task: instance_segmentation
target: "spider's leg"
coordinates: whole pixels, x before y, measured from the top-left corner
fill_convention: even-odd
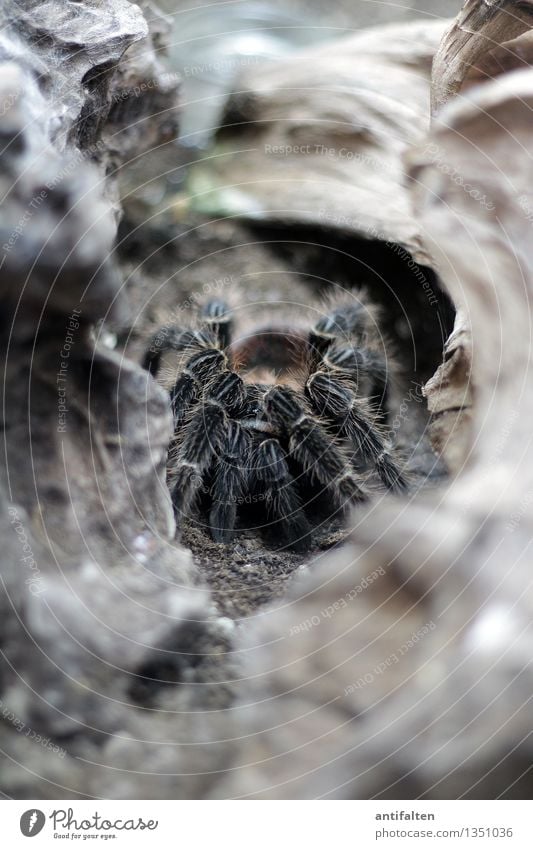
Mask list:
[[[223,454],[217,466],[213,485],[211,490],[212,502],[209,518],[211,534],[215,542],[230,543],[234,531],[237,515],[237,506],[246,490],[247,482],[251,439],[238,423],[230,420]]]
[[[194,402],[198,400],[199,388],[198,384],[193,375],[187,373],[180,375],[173,386],[170,391],[171,406],[174,422],[174,431],[178,430],[181,426],[190,408]]]
[[[172,475],[172,500],[176,514],[189,515],[203,483],[205,473],[214,463],[222,448],[228,424],[226,414],[221,404],[215,401],[205,401],[193,414],[183,429],[182,436],[175,458],[175,469]]]
[[[361,302],[356,300],[351,300],[335,307],[317,321],[309,333],[309,344],[315,364],[322,358],[328,349],[336,340],[358,337],[362,335],[367,325],[367,310]]]
[[[182,370],[170,391],[171,405],[174,417],[174,429],[180,429],[190,408],[200,397],[203,385],[226,366],[226,356],[216,348],[207,348],[194,354],[187,359]]]
[[[407,490],[407,483],[389,451],[384,437],[370,419],[370,411],[367,404],[360,400],[347,385],[323,372],[317,372],[310,377],[306,384],[306,393],[317,413],[328,419],[338,428],[340,433],[348,437],[355,448],[365,461],[373,463],[383,483],[390,489],[400,492]]]
[[[277,386],[270,389],[265,398],[267,413],[280,430],[288,435],[290,453],[308,475],[330,489],[338,502],[345,500],[357,501],[366,501],[367,496],[343,451],[335,445],[333,440],[317,420],[312,418],[290,390],[284,387]]]
[[[215,348],[192,357],[193,362],[190,366],[190,371],[199,383],[208,382],[201,403],[197,404],[184,427],[180,438],[180,442],[176,455],[176,470],[173,477],[172,498],[176,513],[189,513],[203,484],[206,472],[216,464],[224,445],[229,425],[228,414],[237,413],[242,406],[245,396],[245,389],[242,379],[234,372],[225,371],[213,376],[225,361],[225,355]]]
[[[216,339],[221,349],[226,349],[231,345],[232,337],[232,315],[229,307],[224,301],[217,299],[211,299],[202,307],[202,319]]]
[[[325,354],[323,360],[327,369],[342,375],[342,380],[349,380],[354,386],[360,396],[375,399],[385,418],[388,408],[389,393],[388,370],[386,360],[379,352],[353,346],[343,346],[333,345]]]
[[[206,398],[214,400],[221,404],[230,416],[235,417],[240,416],[245,406],[247,394],[245,385],[241,377],[234,371],[225,370],[212,379],[208,384],[206,390]]]
[[[159,329],[151,339],[142,361],[142,367],[155,376],[159,372],[162,355],[168,351],[181,352],[209,347],[214,342],[205,332],[174,326],[167,326]]]
[[[288,546],[294,548],[308,547],[310,527],[302,508],[300,499],[293,478],[290,473],[283,449],[277,439],[272,439],[262,441],[256,451],[253,464],[253,474],[260,486],[261,493],[265,498],[266,507],[269,514],[275,522]]]

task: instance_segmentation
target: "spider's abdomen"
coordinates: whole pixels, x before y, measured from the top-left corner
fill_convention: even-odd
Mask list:
[[[305,364],[308,354],[308,337],[306,332],[297,328],[286,326],[258,327],[253,333],[244,336],[234,342],[230,349],[230,354],[233,360],[238,363],[241,371],[246,372],[258,369],[281,374],[295,368],[300,368]]]

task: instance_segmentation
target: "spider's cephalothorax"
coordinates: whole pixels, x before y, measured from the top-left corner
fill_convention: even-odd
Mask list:
[[[177,378],[169,390],[176,429],[169,454],[169,481],[177,522],[198,508],[205,517],[214,541],[229,542],[240,517],[251,515],[281,546],[304,547],[310,543],[310,519],[329,510],[330,516],[352,503],[367,500],[364,478],[374,475],[391,491],[404,491],[406,481],[392,455],[381,426],[387,414],[388,385],[387,362],[377,343],[373,311],[353,295],[335,303],[310,328],[286,327],[274,323],[257,328],[233,341],[231,312],[222,301],[209,301],[202,310],[198,327],[166,327],[154,335],[143,364],[154,375],[159,371],[161,355],[170,350],[179,353]]]

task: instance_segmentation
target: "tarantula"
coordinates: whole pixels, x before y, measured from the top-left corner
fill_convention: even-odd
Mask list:
[[[152,339],[142,365],[155,376],[160,370],[162,355],[169,350],[179,353],[177,378],[169,390],[174,420],[174,436],[169,452],[169,485],[178,524],[197,507],[205,516],[213,538],[216,542],[230,542],[238,519],[262,506],[263,524],[280,544],[295,548],[308,546],[311,529],[308,517],[327,510],[330,516],[352,503],[365,501],[369,494],[364,481],[372,467],[385,487],[396,492],[406,490],[406,480],[392,455],[384,435],[389,385],[387,362],[379,346],[373,309],[353,295],[330,303],[329,308],[313,326],[305,329],[266,325],[234,341],[233,316],[225,302],[211,299],[201,310],[197,327],[163,327]]]

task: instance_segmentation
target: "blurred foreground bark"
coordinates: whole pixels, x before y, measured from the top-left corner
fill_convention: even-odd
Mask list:
[[[454,479],[446,490],[407,503],[384,497],[354,529],[351,545],[296,582],[285,607],[265,613],[246,643],[252,685],[238,712],[243,735],[238,767],[221,793],[249,798],[370,797],[390,798],[531,797],[531,648],[533,641],[530,543],[533,535],[533,464],[530,420],[533,403],[532,334],[533,319],[532,146],[533,70],[508,74],[469,92],[469,101],[457,100],[439,114],[427,142],[409,156],[415,207],[428,249],[460,311],[455,338],[450,341],[449,370],[459,369],[463,393],[472,381],[476,390],[469,402],[471,423]],[[466,373],[454,358],[459,349],[465,349]]]
[[[120,0],[72,3],[6,0],[0,44],[0,182],[2,202],[0,286],[3,393],[3,458],[0,481],[2,565],[0,592],[0,734],[2,794],[17,798],[196,796],[210,779],[194,776],[219,764],[221,745],[205,749],[195,716],[184,725],[171,713],[209,702],[211,692],[219,705],[225,699],[225,687],[195,688],[193,684],[223,676],[225,635],[211,623],[206,591],[200,586],[189,553],[173,544],[174,521],[165,480],[171,419],[168,396],[145,372],[104,345],[98,322],[121,311],[121,281],[113,255],[118,209],[114,176],[116,168],[146,146],[154,146],[176,130],[177,78],[164,74],[153,46],[160,43],[165,22],[148,2],[152,30],[139,6]],[[170,713],[151,709],[165,703]]]

